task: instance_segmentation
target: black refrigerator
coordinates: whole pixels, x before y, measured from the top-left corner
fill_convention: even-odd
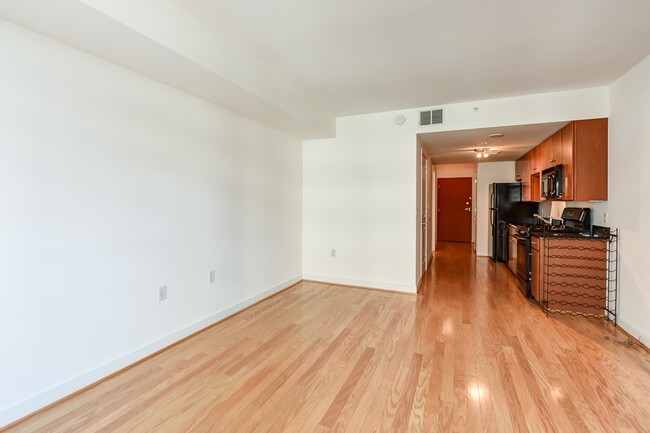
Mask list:
[[[490,239],[488,245],[489,253],[492,260],[499,261],[507,261],[507,224],[534,224],[536,220],[533,215],[539,211],[539,204],[534,202],[521,202],[521,183],[494,183],[489,185],[490,221],[490,225],[489,229]],[[506,230],[504,237],[503,230]]]

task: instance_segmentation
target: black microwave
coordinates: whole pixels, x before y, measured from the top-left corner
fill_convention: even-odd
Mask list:
[[[560,198],[563,196],[562,185],[562,165],[556,165],[556,166],[543,170],[541,180],[541,196],[547,198]]]

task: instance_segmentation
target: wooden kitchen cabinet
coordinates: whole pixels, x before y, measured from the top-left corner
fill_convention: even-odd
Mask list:
[[[561,131],[557,131],[556,133],[549,137],[539,145],[539,164],[542,171],[560,164],[562,164],[562,138]]]
[[[529,152],[529,162],[530,172],[529,179],[530,183],[529,190],[530,201],[538,202],[542,201],[541,194],[541,174],[540,156],[540,150],[539,145]]]
[[[543,300],[542,296],[541,273],[540,275],[541,267],[541,259],[540,248],[541,238],[532,235],[531,240],[531,293],[533,297],[537,300],[541,302]]]
[[[517,276],[517,240],[516,238],[517,234],[515,226],[510,225],[508,228],[508,260],[507,265],[510,270]]]
[[[531,195],[530,182],[530,152],[521,158],[522,176],[522,201],[531,201],[532,199]]]
[[[563,157],[566,161],[563,165],[563,174],[564,200],[586,201],[591,200],[608,200],[608,118],[585,120],[575,121],[563,129]]]
[[[531,156],[531,166],[532,166],[530,178],[530,200],[536,202],[542,202],[541,191],[541,168],[539,156],[540,152],[539,145],[530,152]]]
[[[559,165],[563,166],[562,181],[562,200],[571,201],[608,200],[608,118],[584,120],[571,122],[516,161],[515,168],[517,180],[522,182],[522,201],[543,201],[541,194],[541,173],[544,169]]]
[[[541,195],[541,177],[540,173],[536,173],[531,176],[531,189],[530,187],[531,195],[531,201],[538,202],[544,201]]]
[[[522,180],[522,186],[521,201],[528,202],[533,201],[531,191],[531,184],[530,180],[527,180],[531,178],[530,177],[529,175],[523,182]]]
[[[574,121],[568,124],[560,131],[562,139],[563,179],[562,184],[563,200],[574,200],[574,152],[573,148],[574,144]]]
[[[530,177],[539,172],[537,169],[538,163],[538,151],[536,147],[515,161],[515,180],[522,183],[522,201],[539,201],[539,198],[535,199],[534,192],[535,188],[533,185],[534,179]],[[539,181],[539,176],[537,176],[537,180]]]
[[[552,137],[552,145],[551,150],[552,148],[551,158],[549,161],[550,167],[563,164],[563,158],[562,137],[561,130],[555,133]]]
[[[540,173],[541,171],[540,156],[540,150],[539,146],[537,146],[529,152],[530,167],[530,171],[531,175],[536,173]]]
[[[523,157],[515,161],[515,181],[518,182],[523,182],[525,178],[524,173],[525,158]]]
[[[537,146],[539,149],[539,158],[540,172],[552,166],[548,161],[551,159],[552,149],[553,144],[551,136]]]

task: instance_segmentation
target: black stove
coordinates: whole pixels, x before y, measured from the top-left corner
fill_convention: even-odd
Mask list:
[[[537,218],[545,222],[541,224],[522,225],[516,227],[519,235],[528,237],[532,234],[552,235],[570,235],[593,236],[593,231],[591,221],[591,213],[590,208],[578,208],[568,207],[563,210],[561,220],[561,224],[554,224],[551,218],[546,218],[536,215]]]

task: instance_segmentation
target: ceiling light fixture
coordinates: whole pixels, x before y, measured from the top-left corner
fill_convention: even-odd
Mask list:
[[[504,137],[504,133],[492,133],[480,144],[485,147],[474,149],[477,158],[486,158],[492,155],[498,155],[502,151],[493,150],[488,147],[488,141],[491,139],[496,139]]]
[[[500,153],[502,151],[494,150],[493,150],[489,148],[476,148],[478,149],[474,149],[477,158],[486,158],[490,156],[491,155],[496,155]]]

